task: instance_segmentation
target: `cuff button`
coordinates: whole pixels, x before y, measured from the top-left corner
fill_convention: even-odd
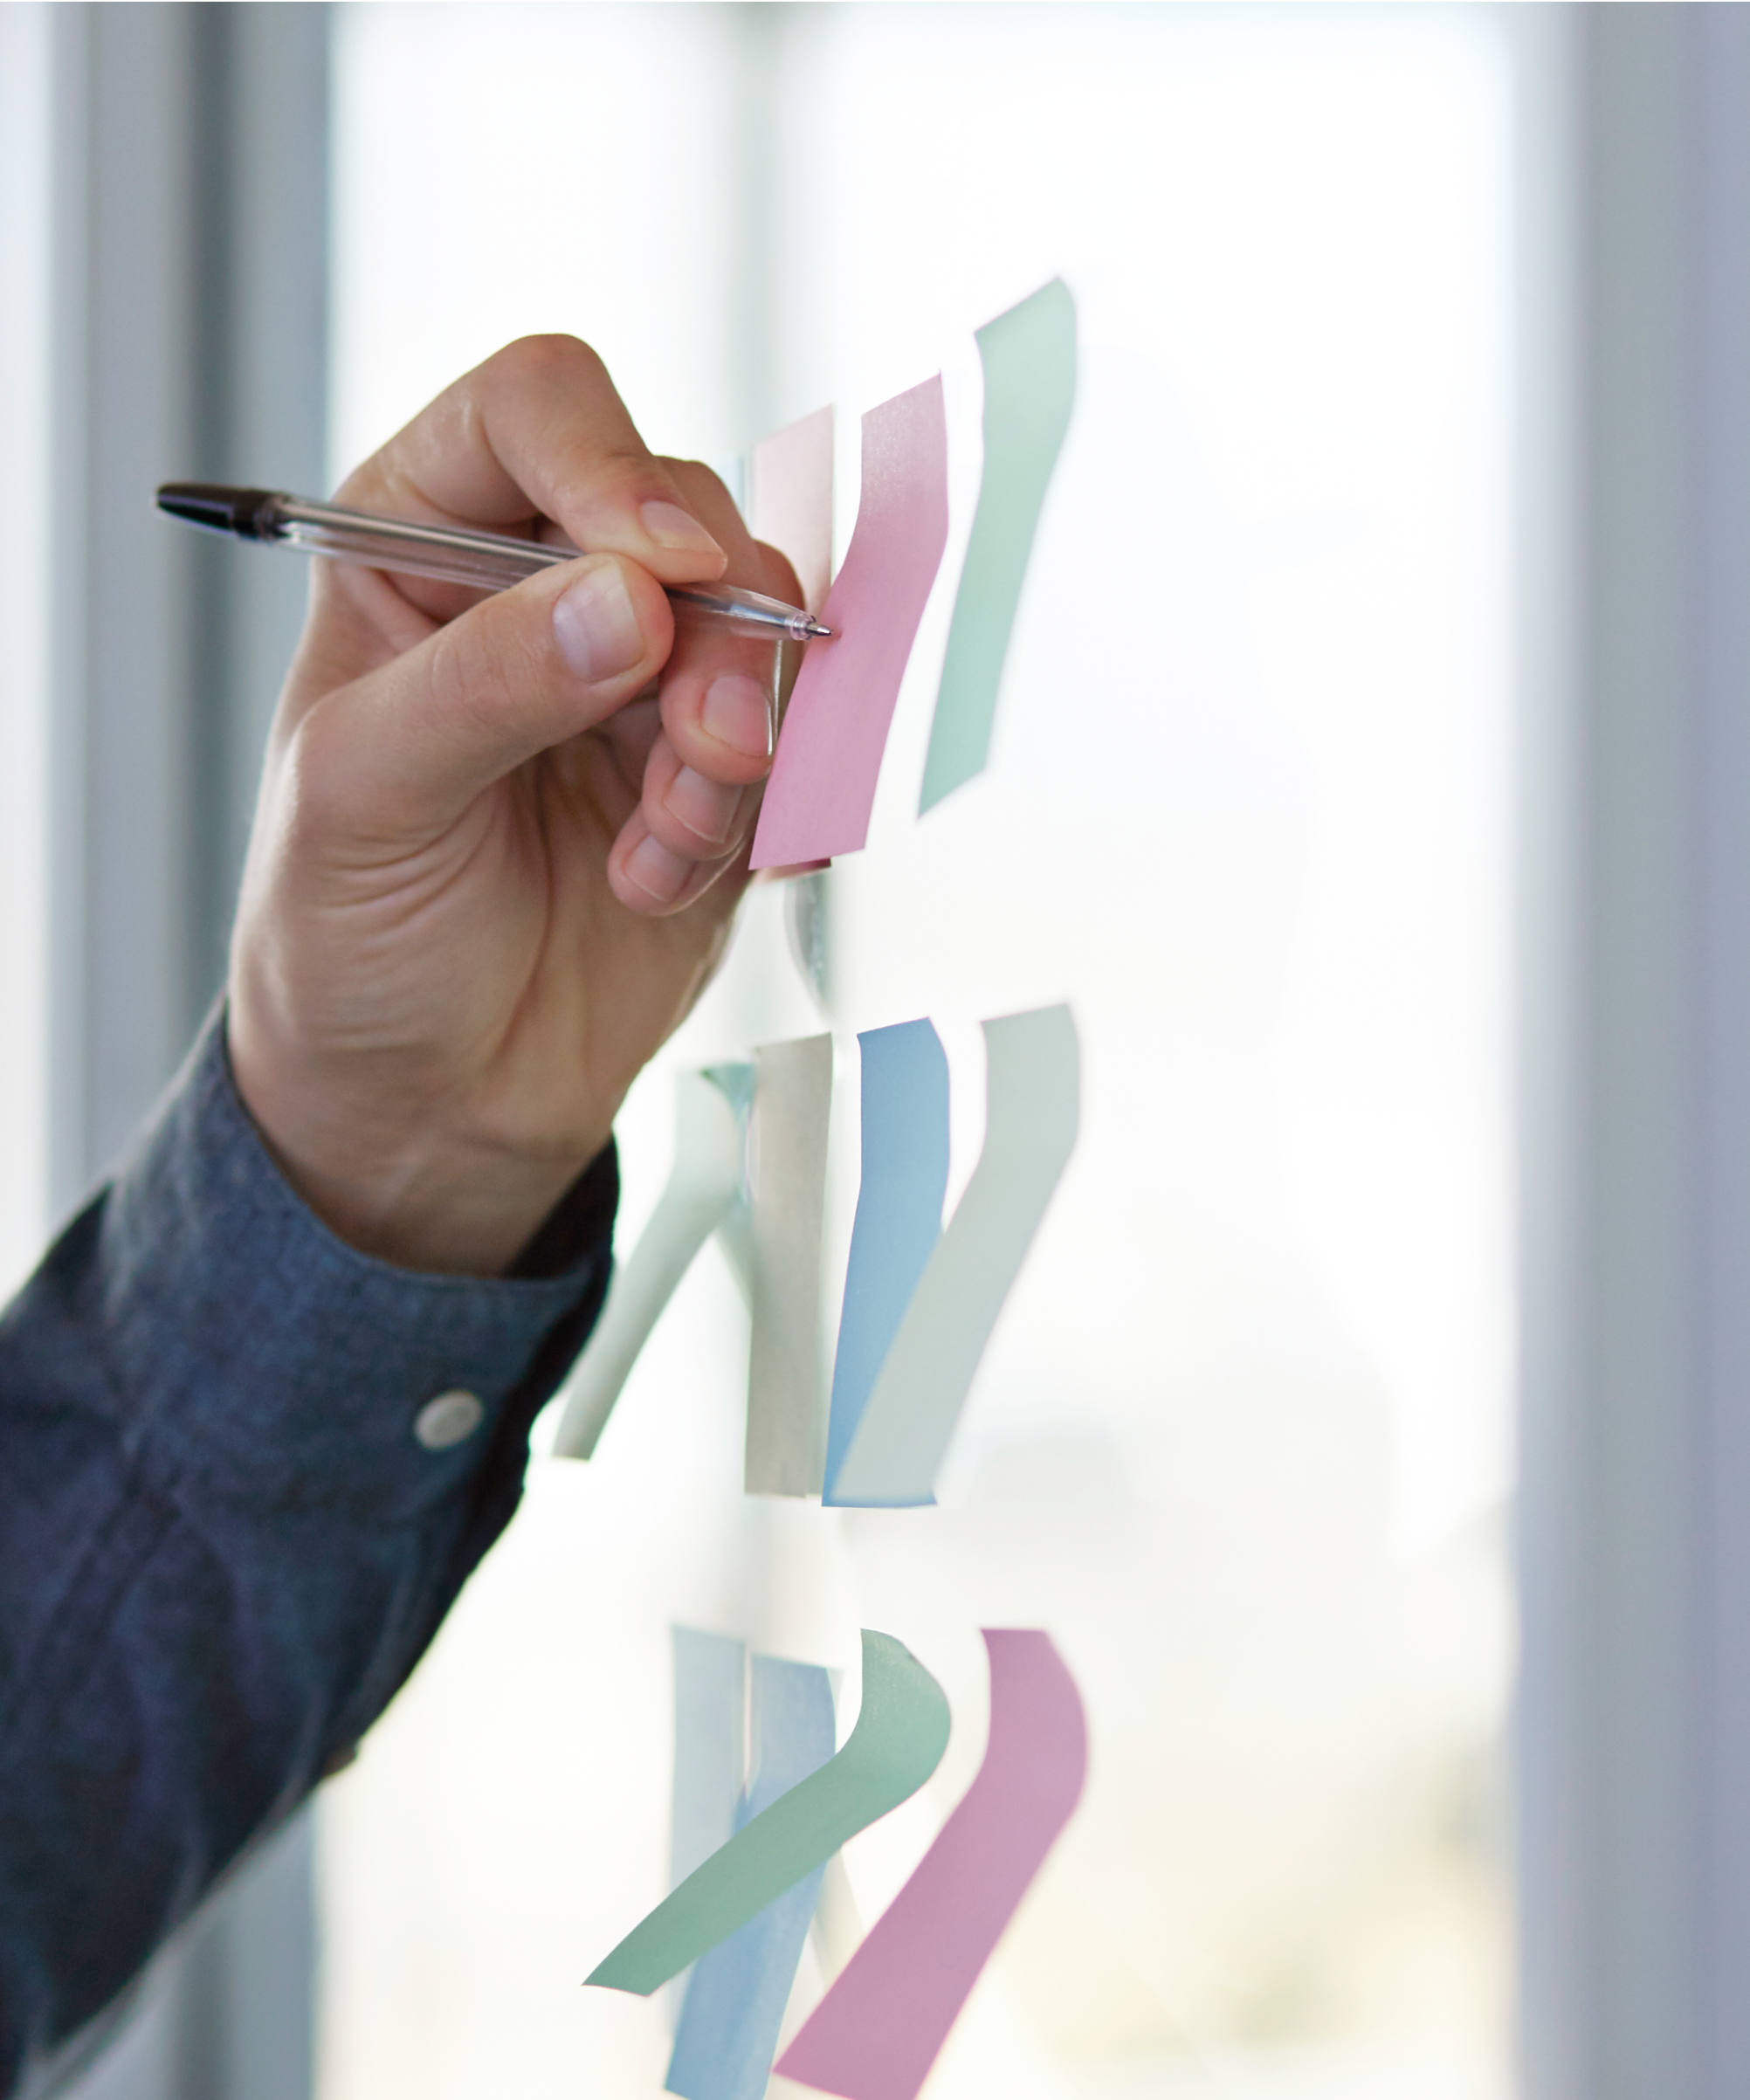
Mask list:
[[[413,1424],[413,1435],[420,1445],[431,1451],[444,1450],[465,1441],[477,1431],[485,1416],[485,1406],[475,1394],[458,1387],[441,1394],[428,1401],[418,1412]]]

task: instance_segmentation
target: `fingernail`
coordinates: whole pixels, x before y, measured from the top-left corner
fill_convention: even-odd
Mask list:
[[[707,844],[721,847],[727,841],[740,802],[741,789],[713,781],[689,767],[681,766],[663,800],[669,813]]]
[[[646,533],[662,547],[676,551],[711,554],[724,558],[724,550],[699,522],[680,506],[664,500],[651,500],[640,505],[640,517]]]
[[[693,864],[662,845],[655,837],[647,834],[630,853],[623,869],[625,876],[655,902],[667,904],[679,892]]]
[[[744,674],[728,674],[717,678],[706,691],[701,712],[702,724],[709,734],[745,757],[763,759],[770,755],[773,750],[771,718],[767,692],[756,680]]]
[[[556,643],[568,665],[581,680],[589,684],[604,683],[634,668],[644,653],[644,640],[632,604],[617,564],[606,561],[581,575],[555,602],[553,616]]]

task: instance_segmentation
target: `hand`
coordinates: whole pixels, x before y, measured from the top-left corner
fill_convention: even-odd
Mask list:
[[[294,1187],[337,1233],[362,1250],[410,1269],[501,1274],[607,1137],[630,1080],[692,1006],[724,951],[776,728],[775,648],[673,618],[662,585],[722,579],[800,602],[789,565],[749,539],[723,485],[704,468],[650,455],[594,354],[575,340],[548,337],[516,342],[457,382],[346,482],[339,501],[383,513],[569,540],[584,556],[494,596],[362,568],[316,564],[310,614],[271,735],[231,957],[229,1048],[241,1095]]]

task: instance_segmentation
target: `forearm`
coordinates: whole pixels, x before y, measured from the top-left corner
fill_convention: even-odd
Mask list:
[[[355,1253],[315,1222],[272,1167],[234,1094],[220,1042],[212,1036],[129,1169],[73,1223],[0,1324],[0,2089],[102,2007],[256,1833],[286,1814],[374,1719],[410,1670],[465,1578],[506,1523],[519,1496],[529,1423],[585,1336],[603,1292],[616,1184],[611,1149],[584,1174],[523,1265],[534,1271],[495,1283],[406,1274]],[[461,1390],[482,1403],[479,1426],[458,1442],[433,1449],[415,1426],[435,1395]]]

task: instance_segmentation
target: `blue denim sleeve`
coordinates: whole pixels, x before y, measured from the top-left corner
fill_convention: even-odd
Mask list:
[[[0,1322],[0,2094],[13,2086],[122,1989],[252,1838],[286,1816],[382,1711],[520,1498],[529,1426],[586,1337],[605,1292],[617,1180],[611,1146],[580,1180],[510,1280],[410,1275],[358,1255],[326,1231],[279,1175],[236,1095],[217,1024],[130,1164],[69,1227]]]

